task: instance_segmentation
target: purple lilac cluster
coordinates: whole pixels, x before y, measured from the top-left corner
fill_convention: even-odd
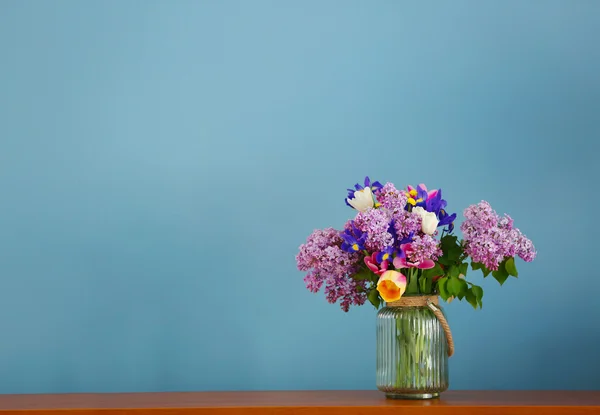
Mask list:
[[[386,209],[390,212],[392,216],[396,216],[400,213],[405,211],[405,207],[407,203],[407,199],[406,192],[397,190],[393,184],[388,182],[380,189],[375,192],[377,199],[381,206]]]
[[[481,263],[491,270],[497,270],[499,265],[505,258],[517,255],[527,262],[531,262],[536,257],[536,252],[532,242],[521,233],[518,229],[513,227],[513,220],[507,214],[501,219],[487,202],[483,201],[478,204],[469,206],[464,212],[465,220],[461,225],[465,243],[465,251],[471,258],[473,262]]]
[[[412,234],[416,234],[421,231],[422,224],[422,220],[420,216],[414,213],[405,210],[400,212],[394,216],[394,228],[400,240],[408,237]]]
[[[338,231],[332,228],[327,228],[320,230],[315,230],[300,247],[296,259],[298,270],[308,272],[304,279],[307,288],[314,293],[318,292],[325,282],[325,291],[327,299],[330,303],[334,303],[341,298],[341,307],[346,312],[351,304],[360,305],[364,304],[366,297],[364,293],[364,282],[353,280],[350,276],[357,271],[361,256],[357,253],[344,252],[340,247],[343,241]],[[362,288],[359,293],[358,286]]]
[[[366,300],[365,289],[366,289],[366,285],[365,281],[358,281],[351,278],[344,277],[342,278],[338,278],[328,279],[326,283],[325,290],[326,298],[329,303],[336,303],[338,299],[341,299],[340,304],[343,311],[348,312],[351,305],[355,305],[359,306],[364,304]],[[356,292],[360,289],[361,292]]]
[[[365,245],[366,249],[370,252],[379,252],[392,245],[394,241],[393,235],[388,232],[391,219],[390,214],[387,210],[381,209],[370,209],[366,211],[358,213],[353,221],[351,221],[360,231],[368,233],[367,239]],[[351,226],[347,222],[346,227]]]
[[[405,191],[401,191],[397,190],[394,184],[388,182],[380,189],[375,194],[382,208],[388,211],[394,221],[393,226],[396,233],[400,240],[407,238],[412,234],[417,234],[421,229],[421,217],[407,210],[406,209],[408,199]]]
[[[441,249],[439,241],[427,234],[420,236],[416,236],[411,244],[411,249],[407,255],[408,262],[419,263],[428,260],[437,260],[443,253]]]
[[[505,214],[504,217],[498,219],[498,227],[502,229],[505,229],[512,230],[514,222],[512,218],[507,214]]]

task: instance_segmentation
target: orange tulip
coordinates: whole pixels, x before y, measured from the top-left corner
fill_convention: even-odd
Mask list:
[[[377,290],[385,302],[390,302],[399,300],[406,290],[407,280],[403,274],[397,271],[389,270],[383,273],[380,277],[377,284]]]

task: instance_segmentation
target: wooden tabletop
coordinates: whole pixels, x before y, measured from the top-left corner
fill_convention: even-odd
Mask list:
[[[194,415],[213,414],[220,415],[243,414],[272,414],[276,415],[297,414],[342,415],[393,414],[397,415],[426,414],[476,414],[481,415],[512,414],[600,414],[600,391],[450,391],[443,393],[439,399],[421,401],[387,400],[382,392],[375,391],[278,391],[274,392],[197,392],[163,393],[101,394],[12,395],[0,395],[0,415]]]

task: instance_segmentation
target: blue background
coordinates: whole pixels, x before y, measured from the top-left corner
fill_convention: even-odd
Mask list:
[[[456,341],[456,355],[450,359],[451,389],[600,389],[598,271],[598,140],[600,136],[600,2],[591,1],[460,1],[420,4],[392,1],[73,1],[0,0],[0,393],[298,389],[375,389],[375,310],[369,305],[344,312],[305,288],[294,258],[299,247],[314,228],[339,227],[354,213],[344,205],[345,189],[369,175],[376,180],[443,188],[450,209],[459,212],[472,203],[487,199],[499,213],[509,212],[540,252],[535,263],[517,262],[521,275],[500,287],[496,281],[470,275],[485,288],[483,311],[455,301],[446,307]]]

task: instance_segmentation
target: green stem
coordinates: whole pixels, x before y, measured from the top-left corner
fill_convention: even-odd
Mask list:
[[[427,385],[427,373],[421,372],[421,363],[425,357],[423,352],[426,349],[425,338],[422,333],[415,332],[410,323],[418,320],[422,311],[418,309],[403,309],[401,316],[396,317],[396,334],[398,345],[398,359],[396,362],[396,369],[395,387],[400,390],[406,389],[423,388]]]
[[[413,294],[419,294],[418,280],[417,269],[415,268],[409,268],[408,275],[408,283],[406,291],[406,294],[412,295]]]
[[[398,350],[400,351],[397,363],[398,365],[396,373],[396,387],[399,388],[402,383],[401,377],[403,373],[402,367],[402,363],[405,359],[404,352],[405,354],[405,348],[403,342],[403,331],[401,325],[401,319],[397,317],[396,320],[396,335],[398,343]]]

